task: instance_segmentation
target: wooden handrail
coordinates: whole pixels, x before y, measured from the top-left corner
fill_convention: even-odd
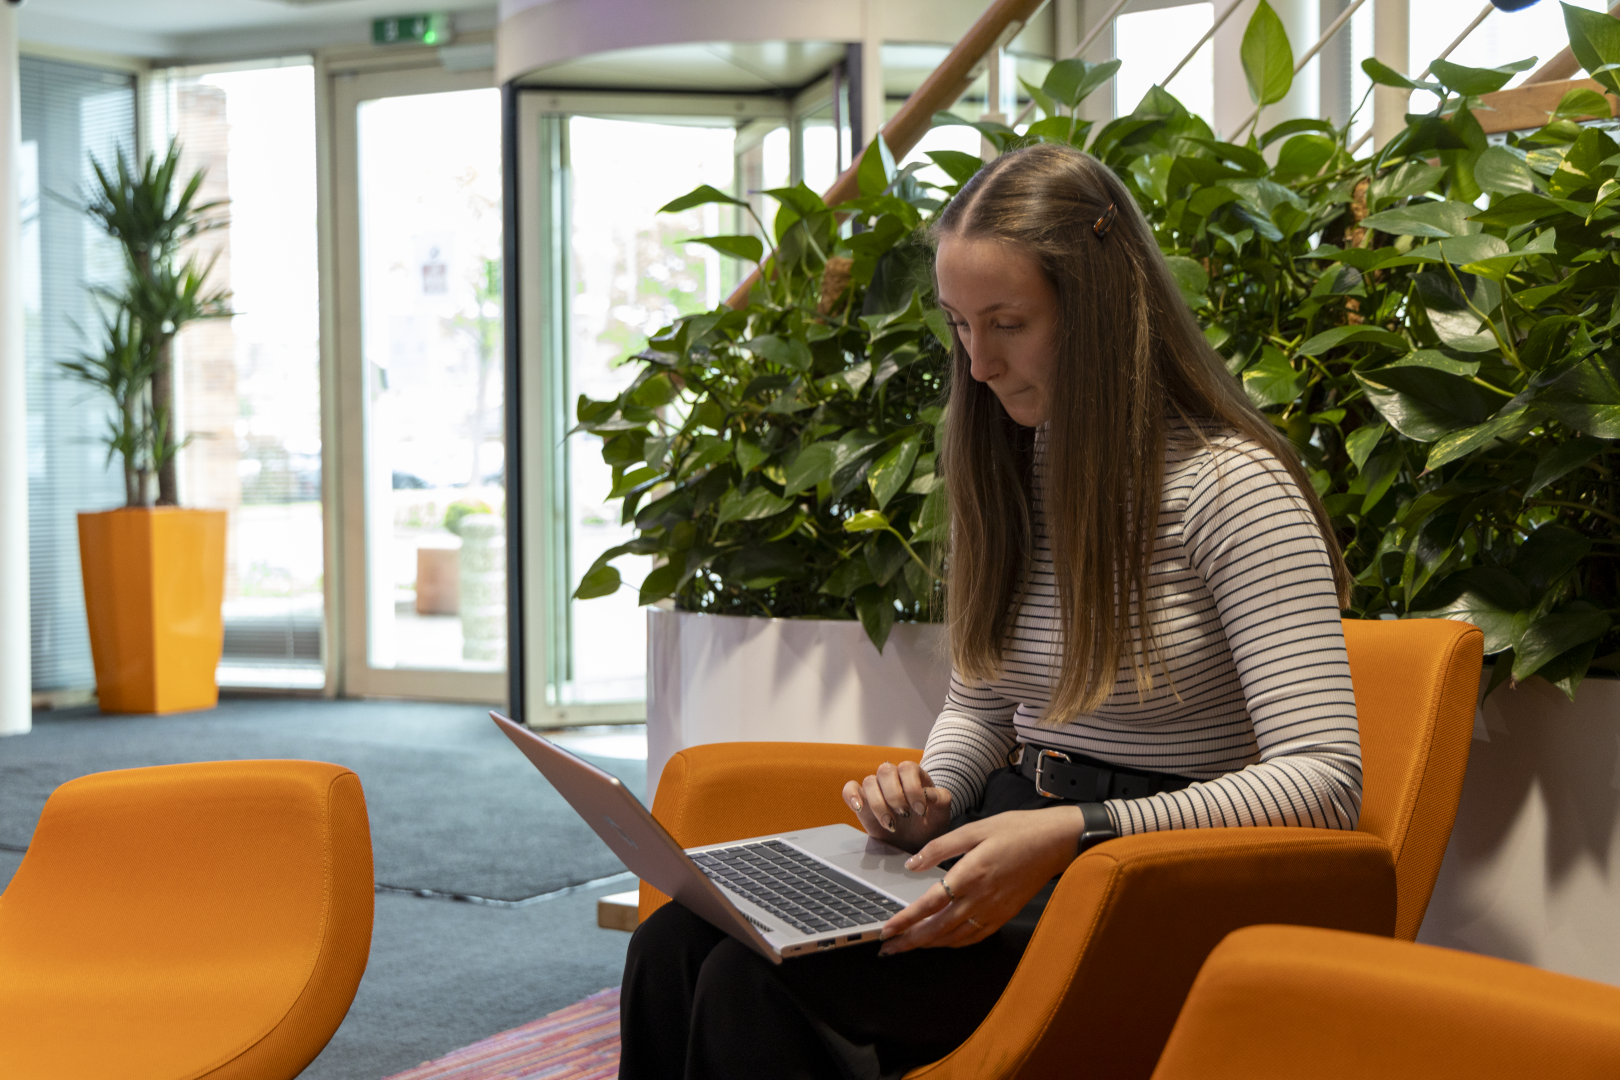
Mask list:
[[[1609,116],[1600,115],[1594,118],[1606,119],[1613,115],[1615,97],[1594,79],[1572,79],[1553,82],[1527,83],[1515,88],[1482,95],[1483,108],[1475,111],[1475,118],[1487,135],[1543,127],[1565,93],[1575,89],[1587,89],[1595,91],[1609,103]]]
[[[990,50],[995,47],[1008,27],[1015,23],[1025,23],[1046,0],[995,0],[968,32],[880,131],[896,161],[905,157],[929,130],[934,114],[955,102],[971,83],[973,70]],[[865,150],[863,146],[855,155],[851,164],[824,194],[823,199],[830,206],[858,195],[857,175]],[[725,301],[732,309],[745,306],[750,291],[761,276],[756,268]]]

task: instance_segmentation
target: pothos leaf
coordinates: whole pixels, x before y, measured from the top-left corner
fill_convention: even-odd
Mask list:
[[[1440,605],[1428,610],[1411,612],[1415,617],[1440,617],[1469,622],[1479,627],[1485,635],[1484,650],[1486,655],[1492,655],[1513,647],[1529,621],[1530,595],[1522,583],[1506,570],[1494,567],[1477,567],[1450,574],[1436,598]]]
[[[1043,91],[1059,102],[1072,108],[1076,107],[1091,93],[1108,81],[1121,66],[1123,62],[1117,59],[1099,63],[1094,63],[1080,59],[1066,59],[1058,62],[1050,69],[1042,87]]]
[[[869,638],[881,654],[895,619],[894,599],[891,591],[872,583],[859,589],[854,594],[855,605],[861,622]]]
[[[958,184],[965,184],[984,164],[982,158],[965,152],[949,150],[927,151],[927,156]]]
[[[1377,423],[1359,428],[1348,435],[1345,440],[1346,450],[1358,471],[1364,470],[1368,458],[1389,429],[1384,423]]]
[[[1209,287],[1209,274],[1197,260],[1185,256],[1173,255],[1165,258],[1184,300],[1191,306],[1195,308],[1207,305],[1208,301],[1205,294]]]
[[[658,213],[676,213],[697,206],[715,203],[733,205],[741,207],[748,204],[709,185],[705,184],[661,207]]]
[[[1607,66],[1620,63],[1620,21],[1602,12],[1585,10],[1566,3],[1562,5],[1570,49],[1581,66],[1609,91],[1620,93],[1620,81],[1615,70]]]
[[[874,464],[868,474],[867,480],[879,509],[883,509],[908,481],[920,450],[921,438],[913,434],[882,455]]]
[[[1289,92],[1293,78],[1294,57],[1285,27],[1267,0],[1260,0],[1242,38],[1240,55],[1251,98],[1257,105],[1262,106],[1279,101]]]
[[[1513,673],[1514,679],[1524,679],[1536,673],[1545,664],[1566,651],[1589,642],[1594,642],[1612,626],[1612,617],[1586,601],[1574,601],[1530,623],[1524,630],[1515,646]]]
[[[1253,403],[1260,407],[1284,404],[1298,396],[1303,380],[1302,375],[1291,367],[1283,353],[1267,345],[1258,361],[1242,373],[1242,383],[1245,391]]]
[[[718,523],[723,524],[733,521],[757,520],[773,516],[792,506],[791,500],[777,496],[764,487],[757,487],[745,494],[735,488],[727,492],[720,501]]]
[[[755,235],[722,235],[690,239],[685,243],[705,245],[723,253],[751,262],[759,263],[764,251],[763,242]]]
[[[1554,446],[1540,457],[1525,492],[1527,498],[1543,488],[1584,465],[1606,449],[1610,444],[1600,439],[1582,436]]]

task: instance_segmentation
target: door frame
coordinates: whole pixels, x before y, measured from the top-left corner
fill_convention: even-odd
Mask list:
[[[338,692],[345,696],[379,696],[506,705],[508,672],[371,667],[369,647],[369,575],[366,527],[366,375],[362,341],[358,134],[357,111],[362,102],[384,98],[495,88],[492,70],[460,71],[425,66],[383,71],[329,70],[326,76],[327,149],[331,180],[329,207],[332,242],[330,252],[331,302],[325,329],[333,343],[328,387],[334,394],[335,493],[331,501],[336,522],[327,564],[342,567],[328,598],[340,611],[333,636]],[[509,650],[508,668],[522,660]]]
[[[551,701],[553,680],[566,651],[566,611],[572,587],[566,531],[569,518],[565,442],[572,406],[567,376],[567,310],[558,303],[568,292],[568,236],[555,223],[567,217],[571,170],[565,133],[556,129],[575,116],[648,119],[702,116],[743,123],[770,118],[792,128],[796,121],[792,103],[775,95],[566,89],[508,84],[503,90],[506,126],[508,262],[505,272],[507,304],[509,642],[522,643],[509,654],[510,702],[514,717],[535,728],[644,722],[646,701],[571,703]]]

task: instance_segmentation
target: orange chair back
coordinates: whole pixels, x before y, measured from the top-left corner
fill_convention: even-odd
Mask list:
[[[1482,1077],[1556,1077],[1562,1080],[1609,1080],[1620,1075],[1620,988],[1561,975],[1502,960],[1372,936],[1293,926],[1256,926],[1235,931],[1213,950],[1197,977],[1153,1075],[1153,1080],[1472,1080]]]
[[[1345,620],[1344,629],[1359,719],[1365,786],[1359,827],[1389,844],[1396,868],[1397,900],[1396,937],[1414,940],[1426,910],[1455,818],[1470,747],[1482,659],[1483,636],[1476,626],[1449,620]]]
[[[8,1080],[291,1080],[319,1054],[345,1015],[368,961],[374,894],[369,826],[359,777],[341,766],[306,761],[242,761],[176,765],[93,774],[60,786],[46,804],[26,856],[0,900],[0,1073]]]

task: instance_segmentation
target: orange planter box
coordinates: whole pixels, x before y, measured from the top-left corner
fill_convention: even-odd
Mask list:
[[[222,602],[224,589],[227,513],[157,506],[78,514],[81,565],[100,708],[108,712],[164,713],[213,707],[219,699],[215,673],[223,648]]]

